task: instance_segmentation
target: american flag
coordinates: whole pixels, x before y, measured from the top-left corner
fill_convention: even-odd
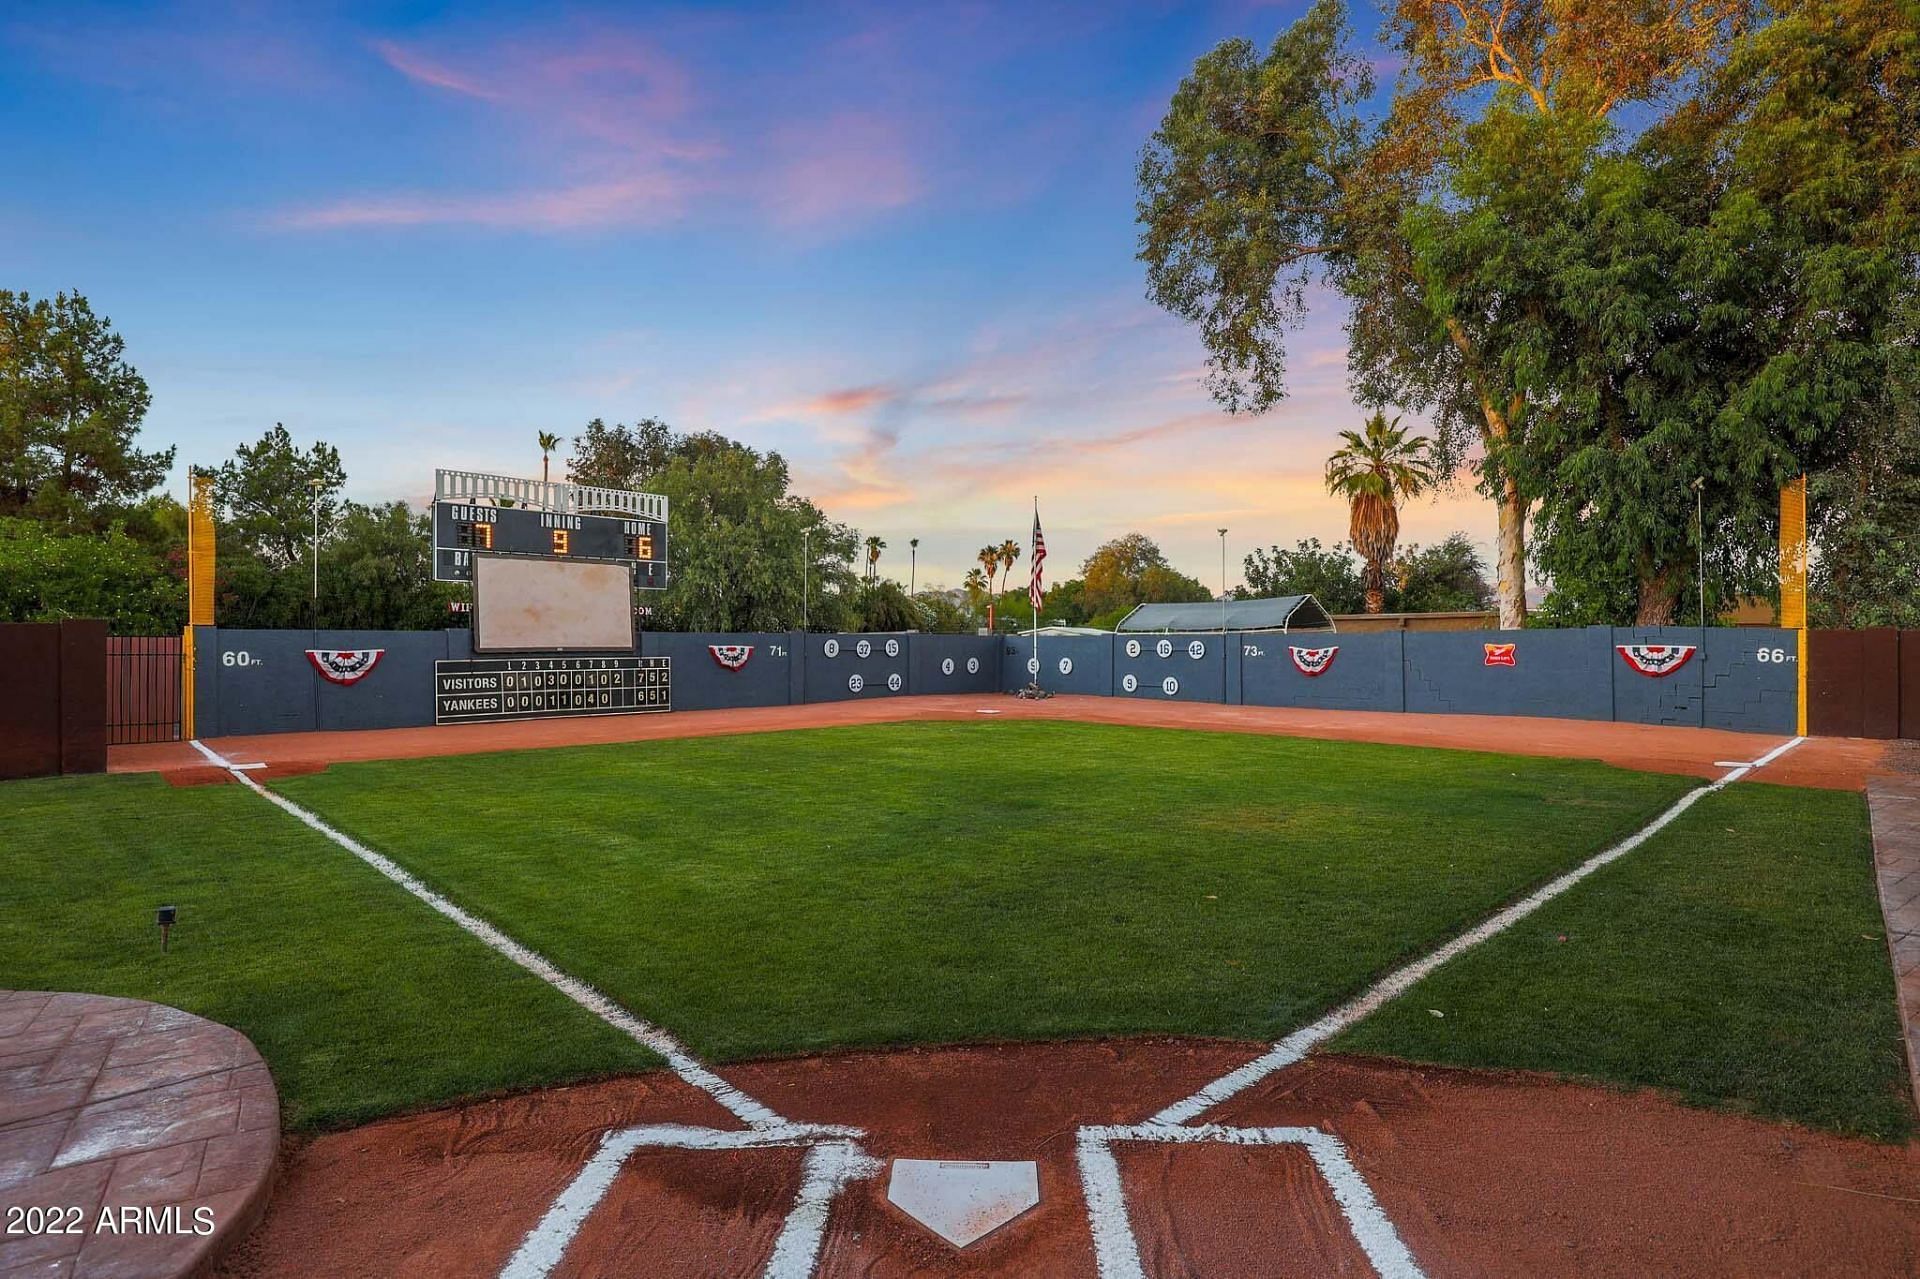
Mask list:
[[[1031,563],[1032,571],[1029,598],[1038,626],[1038,614],[1041,607],[1043,595],[1043,577],[1042,566],[1047,553],[1036,503],[1032,537]]]

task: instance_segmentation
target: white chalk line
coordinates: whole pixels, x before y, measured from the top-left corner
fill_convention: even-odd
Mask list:
[[[1750,764],[1742,764],[1721,778],[1690,791],[1639,830],[1434,950],[1394,971],[1356,998],[1277,1042],[1267,1053],[1158,1113],[1151,1123],[1184,1124],[1269,1075],[1303,1058],[1307,1052],[1381,1007],[1451,959],[1512,926],[1601,869],[1633,851],[1669,825],[1701,798],[1729,786],[1805,740],[1796,737]]]
[[[626,1160],[642,1147],[708,1151],[730,1151],[803,1146],[807,1148],[799,1192],[773,1248],[762,1279],[807,1279],[816,1263],[834,1197],[847,1182],[878,1173],[880,1163],[865,1156],[851,1139],[824,1139],[818,1125],[793,1125],[783,1128],[726,1131],[670,1124],[646,1125],[606,1133],[598,1150],[556,1199],[500,1272],[500,1279],[543,1279],[558,1265],[576,1234],[610,1189]]]
[[[1158,1113],[1145,1124],[1129,1129],[1082,1128],[1077,1150],[1101,1279],[1145,1279],[1115,1160],[1106,1144],[1113,1140],[1232,1140],[1228,1134],[1264,1131],[1188,1125],[1215,1106],[1305,1057],[1310,1050],[1378,1009],[1453,958],[1510,927],[1594,873],[1641,846],[1705,796],[1719,791],[1775,760],[1806,740],[1797,735],[1712,782],[1688,792],[1637,832],[1596,855],[1425,956],[1397,969],[1357,998],[1275,1043],[1267,1052]],[[1400,1252],[1389,1271],[1368,1251],[1383,1279],[1417,1279],[1422,1274],[1375,1203],[1356,1169],[1352,1177]],[[1358,1239],[1362,1230],[1332,1174],[1326,1173]],[[1182,1132],[1217,1133],[1212,1138],[1179,1136]]]
[[[190,745],[253,792],[349,852],[492,949],[663,1058],[678,1077],[707,1094],[750,1127],[744,1133],[659,1124],[608,1132],[596,1154],[561,1194],[501,1271],[502,1279],[541,1279],[557,1265],[573,1236],[609,1190],[622,1163],[641,1145],[720,1150],[765,1146],[805,1146],[809,1149],[800,1193],[775,1245],[764,1279],[802,1279],[811,1274],[834,1196],[848,1181],[875,1174],[879,1166],[861,1153],[854,1140],[865,1134],[859,1128],[789,1121],[715,1074],[666,1031],[643,1020],[519,942],[435,892],[395,862],[344,834],[310,811],[263,785],[196,738]]]
[[[207,758],[230,771],[243,785],[346,850],[512,962],[541,979],[599,1018],[665,1058],[670,1068],[685,1081],[702,1090],[750,1126],[761,1128],[789,1126],[786,1120],[711,1072],[665,1030],[645,1022],[584,982],[565,973],[542,956],[431,889],[393,861],[334,828],[312,812],[256,782],[196,739],[191,743]]]
[[[498,930],[434,892],[389,859],[361,845],[297,804],[259,785],[243,771],[265,765],[233,765],[196,739],[190,744],[259,795],[349,851],[494,949],[666,1059],[678,1076],[703,1090],[751,1126],[745,1133],[661,1124],[606,1133],[601,1148],[549,1208],[501,1273],[501,1279],[543,1279],[559,1262],[569,1242],[608,1191],[623,1162],[642,1145],[714,1150],[806,1146],[802,1184],[770,1257],[762,1279],[806,1279],[814,1273],[834,1197],[850,1182],[875,1175],[883,1165],[860,1152],[857,1129],[788,1122],[708,1070],[664,1030],[646,1023]],[[1680,799],[1645,827],[1423,958],[1398,969],[1359,997],[1280,1041],[1266,1053],[1137,1126],[1085,1126],[1078,1131],[1077,1151],[1101,1279],[1145,1279],[1111,1144],[1117,1141],[1184,1143],[1209,1141],[1248,1145],[1301,1144],[1319,1167],[1360,1246],[1382,1279],[1423,1279],[1421,1272],[1336,1136],[1313,1129],[1252,1129],[1190,1124],[1201,1113],[1304,1057],[1312,1048],[1384,1005],[1455,956],[1504,930],[1592,874],[1641,845],[1706,795],[1724,788],[1805,741],[1797,736]]]
[[[1089,1216],[1092,1221],[1097,1264],[1102,1279],[1146,1279],[1127,1212],[1117,1164],[1110,1146],[1117,1142],[1172,1144],[1216,1143],[1249,1146],[1296,1144],[1305,1148],[1328,1185],[1354,1237],[1380,1279],[1422,1279],[1422,1273],[1337,1137],[1317,1129],[1300,1127],[1240,1128],[1217,1125],[1171,1126],[1150,1122],[1131,1126],[1087,1126],[1079,1129],[1076,1146]]]

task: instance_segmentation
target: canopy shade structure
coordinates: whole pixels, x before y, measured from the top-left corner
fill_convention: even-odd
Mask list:
[[[1258,632],[1333,631],[1337,629],[1331,617],[1311,594],[1256,599],[1227,601],[1223,610],[1221,602],[1142,604],[1124,617],[1116,627],[1116,632],[1216,632],[1224,629],[1231,632]]]

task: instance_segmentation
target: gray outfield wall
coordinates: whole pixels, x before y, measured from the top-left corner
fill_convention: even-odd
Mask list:
[[[1499,714],[1686,725],[1772,733],[1793,732],[1797,718],[1794,632],[1774,629],[1592,629],[1288,635],[1203,633],[1041,637],[1038,680],[1048,691],[1148,699],[1330,709]],[[202,736],[431,725],[434,721],[434,662],[474,658],[467,629],[421,632],[196,629],[196,731]],[[1031,639],[917,634],[826,635],[795,633],[725,634],[646,633],[628,655],[671,658],[671,706],[687,710],[871,699],[915,694],[1008,692],[1030,681]],[[305,652],[384,649],[377,666],[354,684],[334,684],[317,675]],[[1658,678],[1642,673],[1621,656],[1618,645],[1694,646],[1688,661]],[[715,660],[711,645],[751,645],[753,654],[736,670]],[[1332,648],[1313,676],[1314,651]]]

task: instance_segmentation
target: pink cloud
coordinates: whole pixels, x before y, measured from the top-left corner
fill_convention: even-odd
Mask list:
[[[646,40],[618,28],[595,28],[542,38],[504,40],[450,52],[387,40],[371,46],[385,65],[416,86],[483,112],[488,135],[520,151],[502,167],[525,174],[523,182],[492,191],[429,194],[400,191],[323,202],[282,212],[270,224],[300,230],[451,224],[544,231],[659,225],[707,208],[729,217],[746,208],[778,228],[826,232],[910,205],[926,194],[911,145],[899,121],[872,112],[824,109],[797,117],[779,92],[703,103],[690,68]]]
[[[711,154],[710,145],[672,134],[669,127],[686,116],[692,101],[692,77],[682,65],[644,41],[618,31],[596,30],[566,42],[511,40],[463,57],[440,57],[391,41],[377,41],[373,48],[390,67],[416,83],[505,108],[535,126],[555,127],[621,150],[695,157]]]
[[[667,173],[542,191],[446,197],[421,194],[403,194],[346,200],[285,213],[276,221],[287,228],[309,230],[383,226],[406,227],[439,224],[464,224],[501,229],[573,230],[620,225],[656,225],[674,220],[685,209],[686,185]]]
[[[892,388],[884,385],[870,385],[829,391],[800,406],[802,412],[833,415],[856,413],[892,399],[896,394]]]
[[[866,113],[844,112],[778,129],[770,140],[775,165],[758,191],[758,198],[777,223],[789,226],[815,226],[849,215],[862,215],[902,208],[920,198],[925,189],[897,125]]]

